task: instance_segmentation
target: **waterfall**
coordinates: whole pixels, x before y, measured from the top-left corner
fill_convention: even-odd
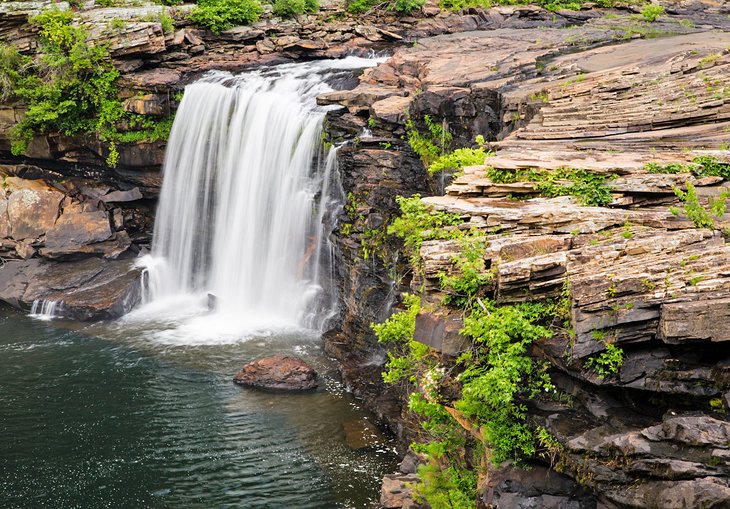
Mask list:
[[[184,297],[210,302],[218,322],[237,328],[300,327],[319,330],[333,311],[332,290],[323,286],[330,278],[332,255],[325,229],[339,203],[335,149],[322,146],[321,138],[325,109],[316,105],[316,96],[332,89],[328,83],[345,71],[375,65],[377,61],[351,57],[343,60],[281,65],[236,76],[222,72],[212,72],[186,87],[168,142],[151,254],[144,262],[147,268],[147,302],[177,307]]]
[[[50,320],[54,318],[60,318],[62,315],[63,305],[62,301],[47,300],[37,299],[39,300],[34,300],[31,307],[30,316],[43,320]]]

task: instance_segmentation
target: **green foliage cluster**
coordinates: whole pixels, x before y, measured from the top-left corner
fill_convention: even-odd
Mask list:
[[[479,147],[475,148],[458,148],[452,152],[441,155],[428,166],[427,170],[431,174],[446,170],[459,170],[467,166],[474,166],[484,164],[486,158],[494,154],[493,152],[485,150],[484,146],[484,139],[480,134],[476,140]]]
[[[458,238],[464,234],[456,228],[447,229],[448,226],[455,226],[461,223],[460,215],[456,214],[430,210],[425,204],[420,201],[420,195],[416,194],[410,197],[397,196],[396,201],[400,208],[402,214],[393,220],[386,231],[390,235],[395,235],[403,239],[406,252],[409,256],[414,267],[418,265],[420,248],[424,240]]]
[[[499,307],[490,302],[484,308],[478,307],[465,321],[462,333],[471,338],[475,345],[475,352],[459,378],[462,384],[462,399],[455,403],[455,408],[477,424],[491,450],[491,459],[496,465],[507,459],[519,460],[535,453],[535,444],[532,432],[525,421],[526,407],[520,401],[534,397],[542,391],[554,390],[544,366],[535,363],[526,352],[530,343],[551,337],[552,333],[544,324],[549,323],[555,311],[554,305],[540,303],[526,303]]]
[[[452,140],[452,135],[442,124],[435,122],[430,115],[425,115],[423,120],[427,129],[427,133],[423,134],[418,130],[412,119],[408,119],[405,126],[407,131],[407,141],[414,152],[420,157],[423,162],[425,167],[428,169],[432,163],[445,153]]]
[[[576,0],[440,0],[439,5],[444,8],[452,10],[456,10],[479,7],[486,9],[498,5],[519,5],[530,4],[537,5],[551,11],[555,11],[564,9],[573,10],[580,10],[583,2]],[[598,0],[593,2],[596,6],[606,8],[614,7],[622,4],[633,3],[644,3],[645,0],[630,1],[622,0]]]
[[[697,228],[706,228],[713,229],[715,226],[714,218],[719,218],[723,216],[726,210],[726,201],[730,196],[730,190],[723,190],[717,198],[708,197],[708,205],[706,209],[699,201],[696,189],[692,183],[686,181],[687,192],[683,191],[675,186],[673,189],[678,198],[684,203],[683,207],[685,215],[691,220]],[[679,216],[681,211],[676,207],[670,207],[670,211],[674,216]]]
[[[605,349],[602,353],[589,357],[585,363],[585,367],[595,372],[601,379],[611,375],[617,374],[623,362],[624,353],[622,349],[615,346],[613,343],[605,342]]]
[[[392,316],[382,324],[371,324],[380,342],[389,345],[388,361],[382,378],[389,383],[407,382],[410,391],[409,410],[418,416],[424,442],[412,444],[412,448],[424,456],[427,462],[419,468],[419,481],[414,488],[415,494],[433,507],[474,508],[479,472],[508,459],[520,461],[546,448],[543,442],[527,423],[525,401],[547,391],[554,391],[544,364],[533,361],[527,352],[531,344],[552,336],[548,327],[556,318],[563,319],[566,313],[563,302],[528,303],[500,306],[486,298],[483,292],[491,277],[484,260],[486,246],[485,239],[445,228],[460,223],[458,216],[437,214],[431,215],[419,196],[397,199],[403,214],[391,224],[390,231],[404,238],[412,257],[425,238],[459,238],[462,250],[455,261],[457,275],[441,275],[441,284],[446,293],[445,304],[461,308],[467,313],[461,333],[470,338],[473,346],[461,355],[453,368],[459,375],[449,374],[449,384],[460,384],[460,397],[448,399],[440,393],[447,375],[430,348],[413,340],[416,317],[420,310],[420,300],[408,295],[404,300],[405,310]]]
[[[708,176],[719,176],[726,180],[730,180],[730,163],[723,162],[711,156],[699,156],[693,159],[691,163],[685,163],[675,162],[662,165],[657,163],[648,163],[643,167],[650,173],[665,173],[669,174],[690,173],[700,178]]]
[[[416,296],[406,294],[403,298],[403,304],[405,310],[391,315],[385,322],[378,324],[372,323],[371,326],[380,342],[392,346],[388,354],[389,359],[386,365],[386,369],[383,373],[383,379],[388,383],[396,383],[405,379],[415,382],[415,377],[422,360],[427,355],[429,348],[425,345],[412,341],[415,329],[415,321],[421,307],[420,298]]]
[[[39,28],[40,57],[36,60],[20,55],[15,48],[0,45],[0,91],[4,98],[15,97],[27,104],[26,115],[11,131],[12,151],[16,156],[24,151],[35,134],[56,131],[69,135],[93,133],[108,144],[109,152],[106,163],[115,167],[118,157],[116,143],[123,142],[167,138],[172,121],[155,122],[142,116],[128,113],[123,109],[115,82],[119,74],[113,65],[107,45],[90,45],[86,42],[87,32],[73,24],[73,12],[48,9],[29,21]],[[121,133],[117,128],[122,122],[141,131]]]
[[[379,0],[349,0],[347,7],[348,12],[355,14],[360,14],[375,8],[382,7],[388,10],[405,13],[420,9],[425,5],[426,0],[387,0],[383,2]]]
[[[251,24],[257,22],[262,12],[261,3],[257,0],[199,0],[197,5],[189,15],[189,19],[198,25],[209,30],[214,33],[217,34],[234,26]]]
[[[317,12],[319,9],[319,0],[275,0],[273,7],[273,12],[278,15],[285,17],[292,17],[300,14]]]
[[[460,254],[453,258],[459,273],[452,275],[440,274],[440,286],[446,293],[443,304],[461,308],[470,308],[479,291],[493,279],[493,273],[486,271],[485,257],[486,243],[483,239],[472,237],[465,237],[459,240],[461,250]]]
[[[573,196],[582,204],[586,206],[605,206],[613,200],[610,187],[606,184],[608,180],[615,177],[609,175],[595,174],[582,169],[560,169],[553,171],[544,171],[532,170],[524,171],[487,168],[487,177],[495,183],[512,183],[520,181],[529,182],[535,182],[537,190],[544,196],[549,197],[564,196],[568,195]]]
[[[660,15],[664,14],[665,10],[663,6],[655,4],[649,4],[640,11],[641,14],[646,21],[650,22],[654,22]]]
[[[21,55],[14,46],[0,44],[0,100],[6,100],[14,96],[16,93],[15,89],[18,83],[22,82],[23,77],[28,71],[32,63],[31,58]]]
[[[118,97],[115,81],[119,74],[112,64],[108,48],[102,45],[91,46],[86,43],[86,33],[74,25],[72,12],[50,9],[31,19],[31,23],[39,27],[39,37],[42,53],[41,59],[26,67],[24,72],[19,70],[14,81],[14,94],[28,105],[24,119],[13,129],[12,137],[14,154],[22,153],[34,134],[56,130],[72,135],[82,132],[97,132],[102,140],[110,142],[111,150],[110,163],[116,163],[116,152],[114,143],[117,133],[116,125],[125,114]]]

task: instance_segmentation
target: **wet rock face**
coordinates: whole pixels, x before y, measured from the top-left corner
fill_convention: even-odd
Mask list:
[[[315,389],[318,385],[318,376],[315,370],[304,361],[296,357],[280,356],[271,356],[254,361],[244,366],[235,376],[233,380],[238,384],[254,387],[279,390],[300,391]]]

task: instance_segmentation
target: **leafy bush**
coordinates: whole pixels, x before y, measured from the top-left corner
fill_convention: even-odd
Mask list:
[[[453,275],[440,274],[440,281],[441,287],[447,294],[443,301],[444,304],[461,308],[469,308],[483,286],[490,282],[493,277],[493,272],[487,272],[484,258],[486,247],[485,240],[467,237],[460,240],[461,253],[454,258],[459,274]]]
[[[370,324],[380,342],[391,345],[391,349],[388,353],[389,360],[386,364],[387,369],[382,375],[385,382],[390,383],[396,383],[402,380],[407,379],[413,382],[417,373],[420,362],[429,351],[429,347],[420,343],[413,341],[416,317],[420,311],[420,298],[416,296],[405,294],[403,301],[406,310],[392,315],[381,324]]]
[[[730,180],[730,163],[722,162],[711,156],[699,156],[693,159],[691,163],[675,162],[662,165],[657,163],[647,163],[643,168],[650,173],[665,173],[669,174],[690,173],[700,178],[708,176],[719,176],[726,180]]]
[[[624,353],[622,349],[611,343],[605,343],[606,348],[605,351],[597,355],[592,356],[587,359],[585,363],[585,367],[595,372],[601,379],[614,374],[617,374],[623,362],[623,357]]]
[[[350,0],[347,5],[347,11],[353,14],[360,14],[365,12],[380,4],[381,2],[377,0]]]
[[[83,133],[93,133],[108,144],[107,164],[115,167],[118,156],[115,143],[130,139],[160,139],[168,137],[171,121],[156,122],[124,111],[115,82],[119,74],[112,62],[107,46],[86,44],[86,32],[72,25],[73,13],[50,8],[29,21],[39,28],[40,58],[34,61],[17,53],[15,49],[0,46],[0,83],[2,95],[11,94],[27,104],[26,115],[11,131],[12,152],[17,155],[23,152],[34,135],[57,130],[68,135]],[[141,128],[139,132],[120,133],[117,126],[123,121],[132,128]]]
[[[432,174],[440,171],[449,170],[459,170],[467,166],[474,166],[484,164],[486,158],[493,154],[487,151],[482,147],[477,148],[459,148],[450,153],[445,154],[437,158],[428,168],[428,172]]]
[[[516,459],[532,455],[535,451],[533,435],[525,421],[526,408],[519,401],[520,396],[525,398],[534,397],[541,391],[553,388],[544,369],[536,365],[527,354],[527,348],[532,342],[551,337],[551,331],[538,323],[548,320],[554,311],[553,307],[531,303],[497,307],[490,303],[486,309],[478,308],[465,320],[462,333],[472,338],[477,349],[476,354],[459,378],[462,383],[462,399],[455,403],[454,407],[477,423],[492,451],[492,460],[496,465],[509,458]]]
[[[278,15],[285,17],[290,17],[307,12],[316,12],[319,8],[319,0],[275,0],[273,8],[273,12]]]
[[[198,4],[192,11],[189,16],[190,20],[198,25],[211,31],[217,34],[234,26],[250,24],[258,21],[262,10],[259,0],[200,0]]]
[[[615,177],[611,175],[596,174],[580,169],[561,169],[553,171],[543,171],[531,170],[522,172],[515,170],[505,170],[488,168],[486,174],[489,179],[496,183],[513,183],[518,181],[535,182],[537,190],[545,197],[574,196],[584,206],[604,206],[610,203],[613,199],[610,188],[607,184],[607,180]]]
[[[421,159],[428,170],[432,162],[445,153],[447,147],[452,140],[452,136],[449,132],[442,124],[434,122],[430,115],[425,115],[423,120],[428,130],[427,134],[421,134],[412,119],[408,120],[405,125],[407,132],[407,141],[412,149]]]
[[[696,189],[692,183],[686,182],[687,192],[675,187],[673,189],[678,198],[684,203],[684,212],[697,228],[707,228],[711,229],[715,227],[714,217],[719,218],[723,216],[726,210],[726,201],[730,196],[730,190],[725,190],[721,191],[718,197],[714,199],[710,196],[707,209],[700,204]],[[680,210],[674,206],[669,209],[673,215],[677,216],[680,214]]]
[[[2,44],[0,44],[0,100],[6,100],[16,95],[16,85],[27,71],[31,63],[31,58],[21,55],[15,47]]]
[[[654,22],[660,15],[664,14],[665,11],[663,6],[654,4],[650,4],[644,8],[640,11],[645,20],[649,22]]]
[[[395,0],[394,4],[392,5],[391,9],[400,12],[410,12],[415,10],[420,9],[426,4],[426,0]]]
[[[462,235],[460,230],[448,230],[444,227],[457,225],[461,223],[460,215],[456,214],[430,210],[420,199],[420,195],[416,194],[411,197],[397,196],[396,201],[401,210],[401,216],[393,220],[386,232],[391,235],[396,235],[403,238],[406,251],[415,267],[418,263],[420,248],[424,240],[456,238]]]

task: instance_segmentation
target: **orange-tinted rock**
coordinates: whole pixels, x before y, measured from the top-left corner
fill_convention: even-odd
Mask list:
[[[269,389],[290,390],[309,390],[318,387],[317,374],[312,367],[299,358],[286,356],[272,356],[256,360],[244,366],[234,377],[234,382],[244,385]]]

